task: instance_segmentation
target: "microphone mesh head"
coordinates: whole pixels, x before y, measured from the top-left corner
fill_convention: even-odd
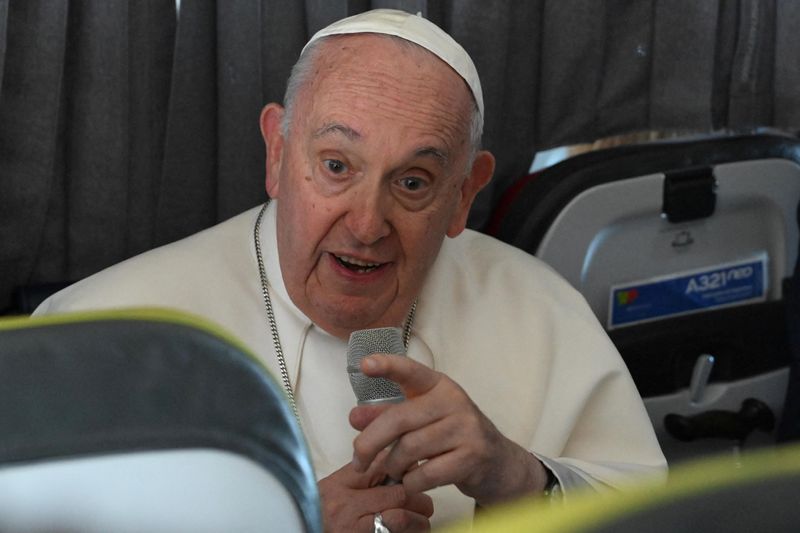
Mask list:
[[[364,375],[360,369],[360,363],[363,358],[375,353],[405,355],[405,348],[401,328],[374,328],[376,329],[359,330],[352,332],[348,343],[347,360],[347,369],[352,387],[359,404],[370,403],[396,402],[403,401],[404,397],[400,388],[396,383],[384,378],[372,378]]]

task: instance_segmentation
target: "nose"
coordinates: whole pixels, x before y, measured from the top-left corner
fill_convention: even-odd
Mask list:
[[[349,231],[361,244],[368,245],[374,244],[391,234],[391,225],[388,219],[390,203],[379,190],[359,190],[353,192],[350,206],[344,221]]]

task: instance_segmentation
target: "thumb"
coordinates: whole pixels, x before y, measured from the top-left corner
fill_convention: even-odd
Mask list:
[[[357,406],[350,411],[349,418],[349,422],[352,427],[358,431],[362,431],[376,418],[393,404],[380,404],[378,405],[369,405]]]

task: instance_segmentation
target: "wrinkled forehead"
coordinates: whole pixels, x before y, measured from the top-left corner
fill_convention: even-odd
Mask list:
[[[470,87],[461,75],[434,53],[415,43],[393,35],[370,33],[351,34],[326,36],[316,41],[310,51],[314,54],[313,61],[316,76],[321,74],[323,65],[333,69],[339,66],[343,68],[354,67],[367,70],[383,68],[396,77],[414,76],[417,71],[424,70],[436,72],[449,80],[448,89],[454,93],[462,93],[476,106]],[[413,59],[417,68],[411,68],[399,59],[409,57]],[[347,74],[353,74],[352,70]]]
[[[469,89],[462,78],[448,65],[430,51],[398,37],[377,34],[332,35],[318,42],[313,50],[311,75],[302,90],[304,103],[303,108],[307,119],[321,115],[326,116],[342,111],[357,117],[358,113],[396,120],[396,125],[418,126],[419,130],[436,131],[438,135],[449,139],[448,144],[460,144],[463,137],[468,133],[474,102]]]

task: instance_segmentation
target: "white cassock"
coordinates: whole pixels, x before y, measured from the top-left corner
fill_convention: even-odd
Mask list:
[[[641,400],[623,361],[580,294],[547,266],[530,255],[477,232],[467,230],[455,239],[446,238],[420,296],[407,355],[449,376],[464,388],[470,397],[506,436],[535,453],[556,475],[567,498],[575,488],[617,486],[643,476],[663,476],[667,467]],[[255,208],[202,232],[120,263],[63,290],[42,304],[36,314],[134,306],[166,306],[197,314],[220,324],[244,342],[276,377],[280,376],[262,295],[252,232],[259,208]],[[270,290],[283,351],[318,479],[326,476],[351,461],[354,430],[348,425],[348,414],[356,402],[346,374],[346,343],[315,326],[289,299],[281,276],[277,253],[274,205],[269,206],[264,217],[261,238]],[[472,515],[475,503],[451,485],[430,491],[434,501],[433,527]]]

